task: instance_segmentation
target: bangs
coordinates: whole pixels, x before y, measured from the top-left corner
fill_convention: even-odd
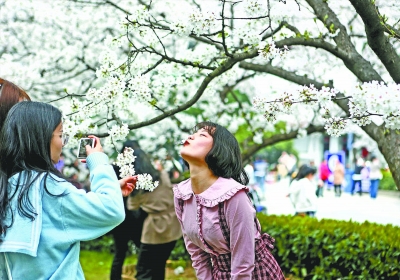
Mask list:
[[[206,121],[198,123],[195,127],[194,126],[191,132],[193,134],[200,130],[201,129],[203,129],[207,131],[209,135],[213,137],[214,139],[214,135],[216,131],[216,129],[218,125],[215,123],[207,121]]]

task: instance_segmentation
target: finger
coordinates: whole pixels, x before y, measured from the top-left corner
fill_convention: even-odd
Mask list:
[[[94,141],[94,147],[96,147],[97,143],[100,142],[98,137],[97,137],[93,135],[88,135],[88,138],[90,138],[94,139],[95,143]]]

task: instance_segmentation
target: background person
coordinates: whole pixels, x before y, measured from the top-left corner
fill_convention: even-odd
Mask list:
[[[246,193],[248,189],[246,186],[249,180],[242,166],[240,150],[237,140],[226,128],[211,122],[201,122],[194,129],[194,133],[186,139],[179,153],[189,166],[190,174],[190,179],[186,180],[174,187],[176,213],[181,224],[186,247],[191,256],[192,264],[196,272],[197,278],[201,280],[220,279],[285,279],[279,266],[270,252],[273,248],[273,240],[268,234],[262,234],[255,210]]]
[[[289,187],[289,196],[295,210],[295,215],[305,216],[303,215],[314,217],[317,210],[317,205],[316,186],[313,179],[316,169],[305,164],[300,167],[296,176],[291,183]]]
[[[356,186],[360,187],[359,188],[359,193],[360,197],[362,194],[362,187],[361,183],[362,177],[361,172],[364,167],[364,161],[362,158],[358,158],[356,162],[356,164],[352,178],[353,182],[351,190],[351,193],[353,196],[356,190]]]
[[[253,164],[254,172],[254,177],[258,186],[261,190],[263,197],[265,193],[265,181],[267,173],[268,164],[265,159],[261,158],[262,157],[257,157]]]
[[[108,163],[108,158],[102,151],[102,147],[98,137],[94,148],[86,147],[88,156],[86,160],[91,174],[92,191],[88,193],[78,189],[66,180],[54,166],[59,160],[66,139],[63,133],[62,114],[57,108],[45,103],[27,101],[17,103],[9,112],[0,134],[0,216],[0,252],[5,253],[0,259],[0,273],[3,279],[7,278],[6,266],[14,279],[85,279],[79,262],[80,242],[99,237],[123,221],[124,217],[123,201],[120,185],[112,168]]]
[[[377,157],[373,156],[371,159],[370,170],[369,176],[370,180],[370,197],[374,199],[378,196],[377,195],[379,187],[380,180],[381,180],[383,176],[381,170],[381,166],[379,161]]]
[[[122,270],[126,255],[129,249],[129,241],[132,240],[138,251],[141,244],[140,240],[141,238],[143,225],[144,221],[148,214],[140,208],[135,210],[127,210],[127,201],[128,197],[124,197],[123,200],[124,200],[125,218],[123,222],[112,230],[111,233],[113,237],[114,243],[114,254],[110,274],[110,280],[122,280]],[[123,145],[120,153],[123,153],[125,149],[129,147],[135,150],[141,148],[136,141],[126,141]],[[114,170],[118,178],[120,178],[120,171],[119,166],[113,165]],[[136,173],[138,168],[138,162],[134,162]]]
[[[333,180],[335,195],[336,197],[340,197],[342,192],[342,186],[344,182],[345,174],[345,170],[344,166],[340,161],[339,159],[338,159],[335,164],[335,166],[333,170]]]
[[[359,195],[361,196],[363,190],[370,190],[370,162],[365,160],[363,168],[361,170],[361,187]]]
[[[327,183],[329,178],[330,172],[328,165],[328,163],[326,159],[324,159],[321,163],[319,167],[319,176],[320,182],[318,185],[317,191],[316,193],[317,197],[323,197],[323,192],[324,188]]]
[[[136,267],[136,280],[163,280],[165,277],[165,269],[166,263],[178,239],[182,237],[182,234],[179,222],[176,216],[171,182],[168,173],[164,170],[160,171],[155,168],[152,163],[149,156],[140,148],[135,148],[134,153],[135,159],[134,164],[135,174],[150,174],[154,181],[159,181],[159,185],[154,191],[136,190],[129,196],[126,207],[130,210],[144,211],[148,216],[144,219],[138,252],[138,259]]]

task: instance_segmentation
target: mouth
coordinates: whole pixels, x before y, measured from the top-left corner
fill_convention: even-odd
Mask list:
[[[181,141],[184,143],[182,145],[184,146],[189,145],[189,142],[186,140]]]

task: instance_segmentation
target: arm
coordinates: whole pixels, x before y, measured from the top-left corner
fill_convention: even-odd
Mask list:
[[[181,225],[183,236],[186,248],[190,255],[192,261],[192,265],[196,272],[197,279],[204,280],[209,280],[213,279],[211,269],[211,256],[206,252],[193,243],[191,241],[188,237],[184,229],[182,218],[182,213],[178,201],[179,200],[174,196],[175,211],[178,219]]]
[[[82,190],[78,190],[67,182],[53,182],[54,188],[66,190],[66,195],[58,198],[60,222],[71,242],[94,239],[106,233],[119,224],[124,220],[125,216],[124,206],[120,186],[118,180],[113,169],[108,163],[108,157],[103,153],[97,152],[90,154],[87,158],[87,163],[90,171],[91,189],[93,191],[87,193]]]
[[[252,271],[254,270],[255,260],[255,240],[257,232],[255,226],[255,211],[250,202],[244,190],[241,190],[231,198],[225,202],[225,213],[226,219],[230,233],[231,268],[231,280],[246,279],[252,279]]]

